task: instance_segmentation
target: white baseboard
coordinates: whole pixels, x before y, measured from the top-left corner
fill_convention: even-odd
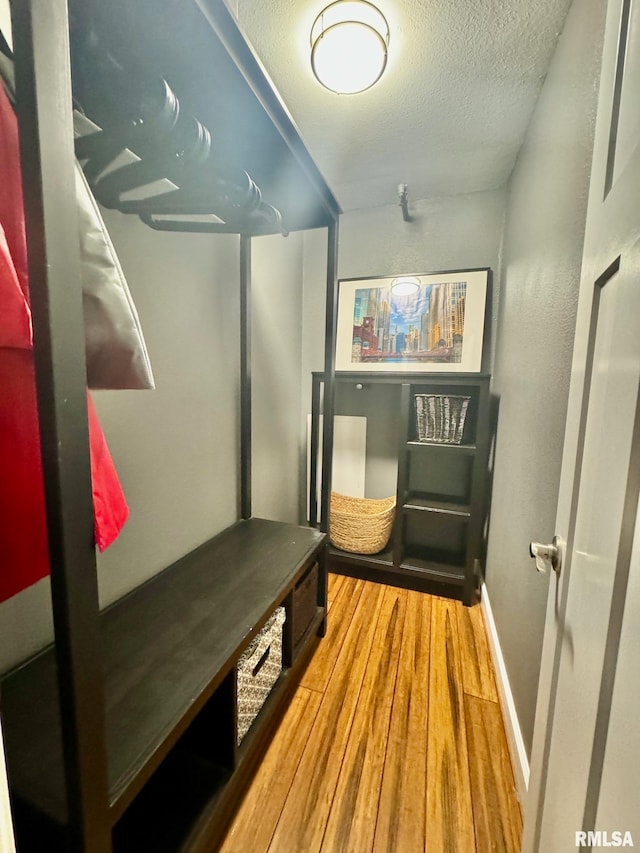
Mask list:
[[[482,585],[481,606],[482,606],[489,639],[489,645],[496,675],[497,687],[505,725],[508,743],[520,801],[524,804],[529,783],[530,767],[521,731],[505,665],[486,587]]]

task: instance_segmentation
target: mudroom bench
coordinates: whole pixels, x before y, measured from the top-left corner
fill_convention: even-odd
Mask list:
[[[211,850],[225,826],[291,690],[326,624],[325,535],[311,528],[252,518],[241,520],[102,612],[100,620],[104,674],[109,819],[113,827],[113,850]],[[34,849],[67,849],[66,828],[69,822],[65,794],[54,652],[51,648],[10,674],[2,684],[7,749],[11,767],[15,817],[23,843]],[[275,641],[281,671],[258,704],[263,706],[241,740],[238,731],[238,661],[280,606]],[[250,682],[272,650],[269,635],[259,660],[246,675]]]

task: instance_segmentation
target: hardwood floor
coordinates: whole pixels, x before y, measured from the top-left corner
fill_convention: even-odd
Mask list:
[[[464,608],[459,602],[331,574],[329,581],[329,619],[327,635],[313,657],[220,849],[224,853],[491,853],[518,853],[522,823],[480,607]]]

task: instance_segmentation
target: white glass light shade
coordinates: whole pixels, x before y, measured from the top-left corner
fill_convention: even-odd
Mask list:
[[[419,279],[415,277],[401,277],[394,279],[391,285],[391,290],[395,295],[402,296],[415,294],[418,290],[420,285]]]
[[[387,47],[389,40],[389,31],[387,21],[379,10],[365,0],[337,0],[322,11],[315,20],[311,33],[311,62],[314,73],[319,82],[328,89],[339,94],[354,94],[370,88],[382,76],[387,60]]]

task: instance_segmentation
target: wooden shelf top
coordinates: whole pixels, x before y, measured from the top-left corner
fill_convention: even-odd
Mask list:
[[[465,521],[471,517],[471,505],[449,500],[443,500],[428,495],[420,494],[410,494],[402,505],[403,510],[435,513],[455,517]]]
[[[339,558],[341,562],[347,563],[351,563],[359,565],[364,564],[370,566],[388,567],[393,566],[393,556],[391,548],[377,554],[369,555],[364,555],[341,550],[330,544],[328,551],[331,556]]]
[[[457,567],[449,564],[410,553],[405,556],[402,565],[403,569],[418,573],[430,579],[439,581],[453,585],[462,585],[464,582],[464,571],[461,567]]]
[[[459,454],[466,454],[470,455],[475,454],[477,449],[475,444],[460,444],[437,442],[432,442],[411,440],[406,442],[406,444],[409,450],[413,450],[417,448],[440,449],[444,449],[455,452]]]
[[[382,383],[405,384],[420,386],[426,385],[443,386],[479,386],[489,384],[492,375],[488,373],[470,373],[441,371],[435,372],[424,371],[426,372],[376,371],[355,371],[336,371],[334,375],[335,381],[341,383],[354,383],[371,384]],[[311,375],[319,381],[325,381],[325,374],[321,371],[313,371]]]
[[[272,611],[285,598],[314,554],[323,546],[326,536],[315,529],[251,518],[235,524],[104,611],[101,616],[105,686],[106,730],[111,815],[114,823],[195,716]],[[62,770],[59,715],[55,695],[55,657],[51,648],[5,678],[2,690],[6,750],[11,758],[13,791],[63,825],[67,821]]]

